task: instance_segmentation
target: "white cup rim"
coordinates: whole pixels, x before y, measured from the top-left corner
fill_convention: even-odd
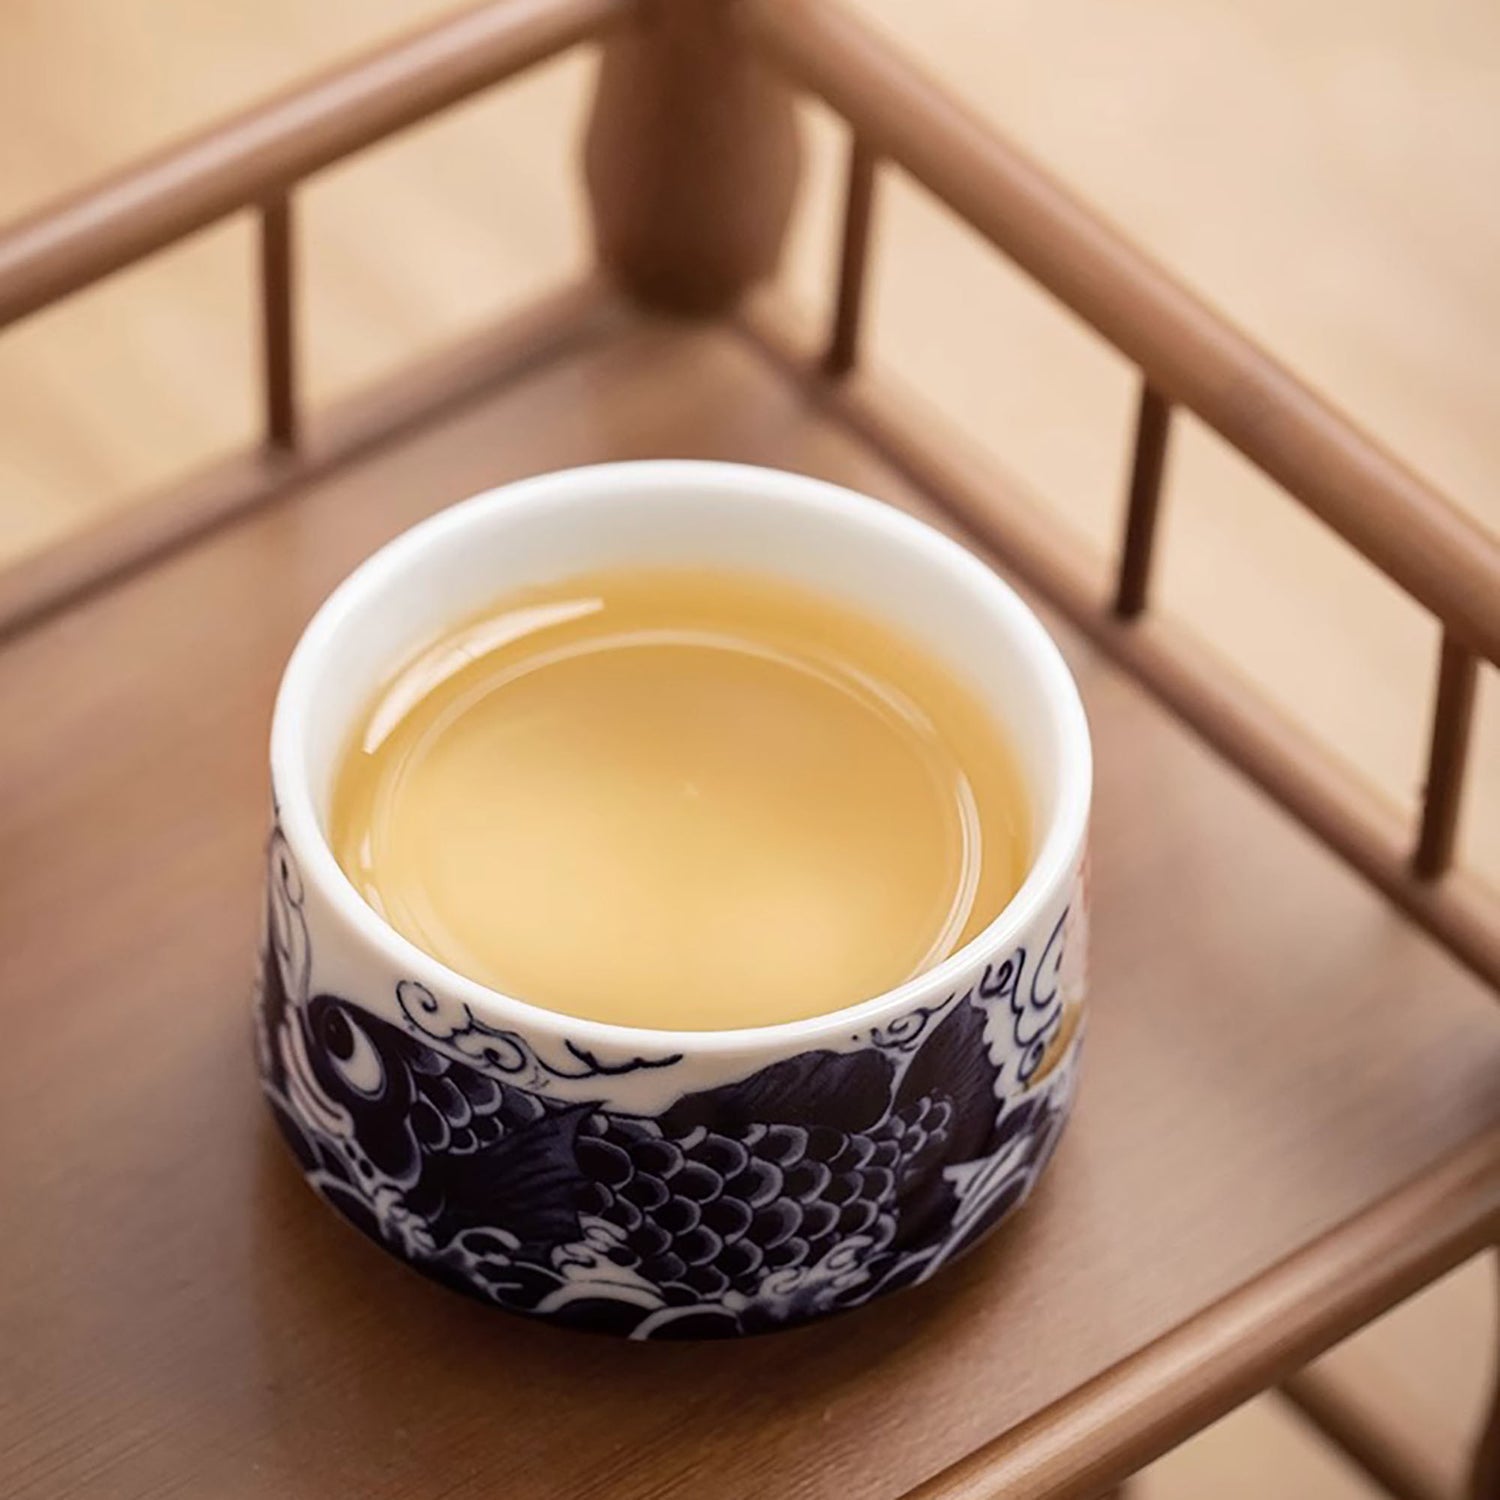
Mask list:
[[[394,972],[460,1001],[485,1025],[530,1034],[553,1033],[600,1055],[621,1051],[707,1055],[784,1047],[790,1052],[883,1024],[950,990],[986,955],[1006,954],[1021,940],[1075,868],[1086,834],[1092,790],[1092,752],[1086,717],[1073,677],[1051,635],[1015,590],[972,553],[922,520],[855,491],[801,474],[744,464],[693,460],[648,460],[595,465],[556,471],[498,486],[436,513],[394,538],[353,570],[316,611],[291,655],[276,698],[271,735],[271,771],[279,823],[306,886],[312,886]],[[344,620],[393,588],[424,553],[497,510],[551,506],[571,492],[639,491],[643,488],[769,495],[819,509],[848,525],[882,530],[950,574],[956,584],[979,594],[1013,650],[1023,653],[1040,680],[1048,712],[1054,715],[1062,756],[1053,811],[1022,885],[994,920],[941,963],[876,996],[804,1019],[734,1029],[676,1030],[603,1022],[556,1012],[484,985],[447,966],[391,927],[361,896],[336,860],[317,813],[302,751],[325,657]]]

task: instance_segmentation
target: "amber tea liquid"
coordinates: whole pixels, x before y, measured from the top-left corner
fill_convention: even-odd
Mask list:
[[[937,964],[990,922],[1017,890],[1029,862],[1029,810],[1012,751],[996,719],[935,658],[885,625],[835,601],[769,580],[719,571],[631,569],[594,574],[515,594],[446,635],[388,681],[360,726],[335,782],[329,829],[336,858],[364,898],[407,938],[450,967],[490,987],[565,1014],[636,1026],[689,1029],[743,1028],[816,1015],[877,995]]]

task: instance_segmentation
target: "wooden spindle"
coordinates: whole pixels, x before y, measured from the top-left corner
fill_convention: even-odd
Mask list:
[[[1497,1360],[1492,1372],[1492,1388],[1490,1401],[1474,1453],[1468,1484],[1466,1500],[1500,1500],[1500,1360]],[[1490,1252],[1494,1270],[1500,1273],[1500,1244]],[[1497,1334],[1500,1334],[1500,1318],[1497,1318]]]
[[[284,193],[264,200],[260,213],[260,262],[265,440],[272,449],[288,452],[296,450],[299,438],[296,368],[293,224],[290,196]]]
[[[850,372],[857,358],[868,262],[871,223],[877,159],[871,147],[855,132],[851,137],[848,161],[844,218],[833,318],[823,364],[826,372],[836,377]]]
[[[774,273],[790,222],[800,158],[791,86],[742,42],[730,7],[717,0],[660,0],[640,10],[633,25],[615,30],[606,39],[583,153],[597,262],[619,287],[645,307],[682,316],[707,316],[724,312],[750,287]]]
[[[1172,405],[1148,382],[1143,380],[1138,410],[1132,468],[1114,611],[1123,619],[1134,619],[1144,611],[1148,599]]]
[[[1478,657],[1447,631],[1442,642],[1421,827],[1412,858],[1412,870],[1419,878],[1430,880],[1439,877],[1451,866],[1455,847],[1477,680]]]

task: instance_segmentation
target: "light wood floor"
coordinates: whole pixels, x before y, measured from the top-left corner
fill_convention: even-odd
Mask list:
[[[1139,238],[1493,527],[1500,527],[1500,210],[1500,10],[1489,0],[1268,0],[1241,8],[1181,0],[861,0],[864,9]],[[572,57],[320,177],[302,194],[308,372],[314,397],[349,389],[523,300],[583,262],[582,211],[570,165],[590,63]],[[0,337],[0,558],[17,557],[252,434],[249,226],[232,222]],[[1206,434],[1190,430],[1173,454],[1164,599],[1394,798],[1410,804],[1418,787],[1436,633],[1404,600]],[[251,7],[196,0],[10,0],[0,11],[0,220],[6,220],[345,54],[448,8],[436,0],[263,0]],[[1108,544],[1117,526],[1133,377],[1117,358],[905,183],[887,184],[875,287],[876,350],[1095,543]],[[1331,1356],[1455,1483],[1483,1390],[1497,1322],[1491,1278],[1470,1266]],[[1141,1486],[1147,1500],[1207,1495],[1365,1496],[1369,1488],[1267,1397],[1155,1466]],[[806,300],[821,297],[828,267],[838,141],[832,123],[809,110],[807,193],[787,275]],[[1500,877],[1500,691],[1485,680],[1465,854]]]

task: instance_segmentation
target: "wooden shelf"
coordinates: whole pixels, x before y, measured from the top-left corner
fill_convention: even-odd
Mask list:
[[[930,514],[930,505],[733,328],[657,324],[617,312],[496,388],[466,381],[461,402],[284,489],[276,500],[18,633],[0,649],[1,937],[9,1045],[0,1051],[0,1348],[0,1486],[8,1496],[236,1495],[733,1497],[989,1493],[960,1487],[976,1476],[1038,1494],[1050,1443],[1092,1438],[1105,1464],[1150,1456],[1484,1243],[1500,1213],[1500,1020],[1484,987],[1101,655],[1054,620],[1086,698],[1097,745],[1092,1014],[1080,1107],[1047,1182],[1013,1226],[935,1284],[818,1327],[730,1346],[632,1346],[569,1336],[469,1304],[384,1257],[315,1201],[272,1132],[255,1084],[247,1020],[268,794],[264,751],[275,681],[299,629],[328,588],[373,547],[431,510],[497,482],[549,467],[654,454],[730,458],[807,470]],[[1186,1382],[1201,1392],[1152,1424],[1151,1405]]]

